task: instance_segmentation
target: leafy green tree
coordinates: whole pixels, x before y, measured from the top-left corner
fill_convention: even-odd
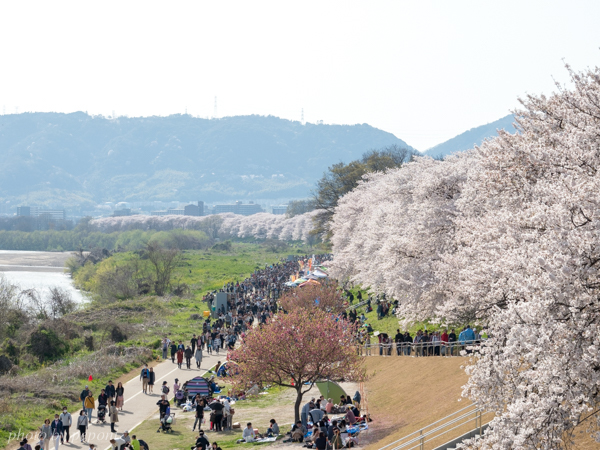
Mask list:
[[[365,174],[372,172],[381,172],[398,167],[412,158],[413,154],[410,150],[402,148],[397,145],[393,145],[380,150],[372,150],[365,153],[360,160],[356,160],[346,164],[342,162],[332,165],[317,183],[316,189],[313,194],[313,201],[316,209],[322,212],[314,217],[315,224],[314,233],[326,238],[330,237],[329,225],[338,202],[343,196],[354,189]]]

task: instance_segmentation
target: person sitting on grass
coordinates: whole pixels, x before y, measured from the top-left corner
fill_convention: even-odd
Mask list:
[[[303,442],[304,436],[306,435],[307,431],[307,430],[303,425],[301,421],[299,421],[293,426],[291,436],[292,441],[297,442]]]
[[[271,419],[269,428],[268,428],[266,433],[268,437],[271,437],[279,435],[280,431],[278,424],[277,424],[275,419]]]
[[[191,450],[206,450],[210,446],[210,442],[208,440],[205,436],[203,430],[199,430],[199,435],[196,440],[195,446],[191,447]]]
[[[352,408],[349,404],[347,407],[346,418],[348,424],[350,425],[354,425],[356,422],[356,417],[352,410]]]
[[[256,435],[253,428],[252,427],[252,423],[249,422],[243,432],[242,438],[243,438],[245,442],[252,442],[256,440]]]

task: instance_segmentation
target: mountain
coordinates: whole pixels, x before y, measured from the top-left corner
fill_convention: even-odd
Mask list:
[[[513,126],[514,120],[514,115],[509,115],[494,122],[471,129],[443,143],[437,145],[429,149],[424,153],[429,156],[434,157],[445,156],[460,151],[471,149],[476,145],[480,145],[484,139],[497,136],[497,129],[503,129],[512,133],[517,132]]]
[[[39,205],[50,204],[68,206],[111,201],[190,200],[218,201],[238,199],[306,197],[318,179],[331,164],[357,159],[366,151],[394,144],[411,149],[407,144],[392,134],[366,125],[341,125],[303,124],[270,116],[240,116],[208,120],[185,115],[109,119],[77,112],[72,114],[52,113],[29,113],[0,116],[0,199]]]

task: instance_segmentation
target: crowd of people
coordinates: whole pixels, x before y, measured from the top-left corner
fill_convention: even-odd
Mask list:
[[[227,306],[216,312],[216,316],[204,318],[196,333],[187,341],[172,339],[163,335],[161,346],[163,359],[169,359],[181,369],[200,368],[204,354],[220,354],[232,349],[251,327],[261,326],[281,310],[276,300],[289,288],[290,278],[306,275],[299,261],[307,261],[309,256],[291,258],[255,271],[251,276],[242,281],[227,283],[219,292],[227,294]],[[366,309],[359,315],[357,308],[350,308],[341,314],[342,318],[357,324],[357,346],[362,355],[457,356],[462,350],[487,338],[485,330],[480,331],[467,326],[458,333],[453,329],[438,331],[421,330],[413,334],[396,330],[396,336],[375,332],[364,315],[376,308],[378,320],[395,313],[399,302],[386,300],[385,296],[376,298],[366,297],[359,291],[356,296],[358,303]],[[146,443],[125,432],[116,438],[116,428],[124,404],[125,390],[122,384],[109,381],[96,400],[87,385],[81,394],[82,408],[74,419],[66,408],[52,420],[47,419],[39,431],[40,441],[33,447],[37,450],[50,450],[51,444],[57,450],[62,442],[69,443],[71,427],[76,427],[82,444],[87,442],[88,429],[92,422],[93,412],[97,405],[96,423],[109,423],[115,436],[110,442],[115,450],[130,448],[137,450],[148,448]],[[313,399],[302,408],[301,419],[288,434],[288,441],[306,443],[305,436],[311,435],[307,446],[318,449],[337,448],[353,442],[346,429],[368,419],[360,416],[360,396],[357,391],[354,399],[341,399],[339,405],[334,405],[331,399]],[[182,406],[185,402],[195,414],[193,429],[199,432],[192,449],[205,450],[220,450],[216,442],[210,444],[204,432],[231,430],[235,411],[227,399],[211,398],[217,387],[213,378],[209,379],[210,397],[189,396],[186,386],[175,379],[173,390],[175,405]],[[170,389],[166,381],[159,387],[161,398],[158,403],[160,422],[158,432],[169,431],[174,422],[169,399]],[[269,428],[261,434],[248,422],[241,437],[247,442],[280,434],[279,424],[272,418]],[[154,394],[155,373],[152,367],[144,366],[140,374],[143,394]],[[315,267],[330,259],[330,255],[310,256],[310,266]],[[211,308],[218,292],[214,291],[203,298]],[[349,305],[353,305],[355,298],[353,292],[345,291]],[[33,450],[25,439],[21,444],[22,450]],[[208,425],[202,430],[205,415],[209,415]],[[332,414],[340,415],[330,420]]]
[[[368,328],[361,328],[357,333],[357,347],[361,355],[366,356],[378,355],[383,356],[411,356],[415,357],[438,356],[460,356],[463,350],[468,354],[472,352],[471,347],[479,345],[489,337],[485,329],[475,329],[468,325],[457,334],[455,329],[445,329],[441,331],[418,330],[413,336],[408,331],[402,332],[398,329],[393,337],[385,333],[371,333]]]

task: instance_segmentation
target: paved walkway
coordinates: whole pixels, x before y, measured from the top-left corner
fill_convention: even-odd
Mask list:
[[[201,375],[221,361],[223,364],[226,360],[226,351],[221,351],[219,355],[210,355],[204,354],[200,369],[196,368],[196,362],[192,357],[192,368],[188,370],[185,366],[185,360],[181,370],[169,359],[154,366],[156,377],[153,394],[143,394],[142,389],[142,383],[139,377],[139,373],[132,379],[124,383],[125,393],[125,399],[123,411],[119,411],[116,435],[110,432],[110,422],[107,414],[107,424],[96,424],[97,410],[94,410],[92,422],[87,431],[87,441],[96,445],[99,450],[110,448],[110,439],[121,436],[126,429],[130,434],[135,434],[134,428],[159,411],[156,404],[160,399],[160,388],[163,382],[167,380],[170,391],[169,396],[172,404],[174,378],[179,378],[180,384],[196,376]],[[89,445],[80,443],[80,437],[76,424],[79,411],[70,411],[73,417],[74,426],[70,426],[71,435],[70,444],[60,445],[60,449],[88,449]],[[94,392],[94,398],[99,394]],[[143,439],[143,435],[137,437]],[[51,450],[55,449],[51,444]]]

